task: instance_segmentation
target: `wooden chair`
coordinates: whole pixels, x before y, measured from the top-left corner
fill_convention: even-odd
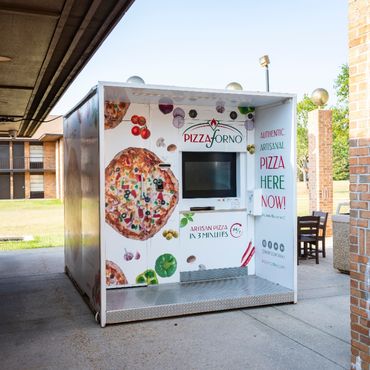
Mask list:
[[[297,218],[297,264],[299,264],[299,258],[315,258],[317,264],[319,264],[319,249],[318,245],[319,241],[318,239],[319,235],[320,223],[320,216],[301,216]],[[301,247],[303,242],[303,248]]]
[[[312,216],[316,216],[320,217],[320,225],[319,236],[318,238],[320,243],[321,240],[321,249],[319,249],[319,252],[321,252],[324,259],[326,256],[325,244],[326,234],[326,228],[328,216],[328,213],[319,211],[313,211],[312,214]]]

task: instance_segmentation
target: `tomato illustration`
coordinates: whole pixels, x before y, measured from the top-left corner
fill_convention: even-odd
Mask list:
[[[146,120],[145,117],[141,116],[139,117],[138,118],[138,123],[139,125],[143,126],[146,124]]]
[[[139,116],[135,115],[134,114],[131,118],[131,122],[134,124],[138,124],[139,120]]]
[[[137,126],[133,126],[131,130],[131,133],[136,136],[140,135],[140,128]]]
[[[146,128],[142,128],[141,130],[141,134],[140,132],[142,138],[144,139],[148,139],[149,138],[151,134],[150,130]]]

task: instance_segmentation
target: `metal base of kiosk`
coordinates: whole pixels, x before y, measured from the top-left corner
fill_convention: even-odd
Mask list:
[[[282,303],[290,303],[294,301],[294,291],[264,279],[251,275],[251,276],[199,282],[167,284],[141,287],[107,290],[107,324],[135,321],[208,312]]]

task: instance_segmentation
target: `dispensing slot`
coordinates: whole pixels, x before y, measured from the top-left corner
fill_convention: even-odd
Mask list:
[[[206,206],[204,207],[190,207],[190,211],[211,211],[215,210],[215,207],[213,206]]]

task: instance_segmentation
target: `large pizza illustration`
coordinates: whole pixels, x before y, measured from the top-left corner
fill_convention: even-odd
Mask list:
[[[128,238],[139,240],[145,240],[156,234],[167,222],[178,202],[178,182],[170,168],[161,166],[161,160],[152,152],[143,148],[130,147],[118,153],[105,169],[105,214],[106,222],[122,235]]]
[[[119,125],[122,121],[129,107],[130,103],[122,102],[117,102],[119,103],[109,101],[105,101],[104,108],[104,117],[105,119],[104,124],[104,128],[106,129],[110,129],[114,128]]]
[[[111,261],[107,260],[106,261],[106,284],[107,286],[116,285],[121,285],[128,284],[126,277],[118,265]]]

